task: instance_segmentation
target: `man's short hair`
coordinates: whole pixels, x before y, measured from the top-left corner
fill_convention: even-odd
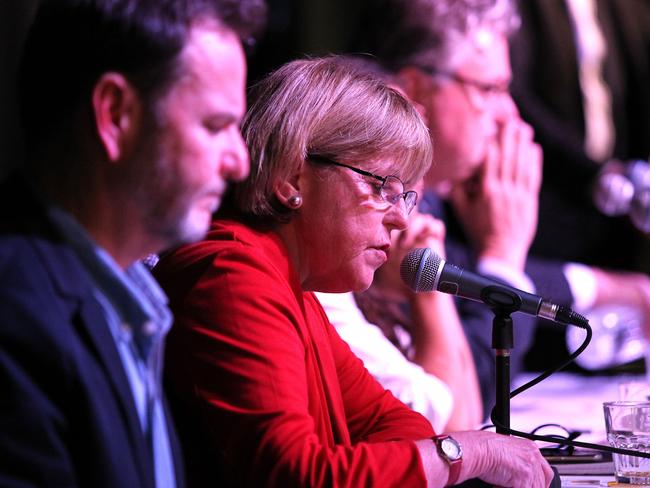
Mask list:
[[[509,35],[519,27],[519,18],[513,0],[371,0],[366,13],[362,15],[356,43],[352,50],[370,53],[378,57],[385,67],[394,71],[406,66],[417,66],[433,70],[446,71],[453,70],[458,59],[462,57],[462,52],[472,40],[472,34],[477,28],[486,27],[490,30]]]
[[[44,136],[51,137],[54,129],[66,128],[81,103],[89,103],[93,86],[103,73],[113,71],[123,74],[135,87],[145,100],[152,101],[163,92],[175,78],[178,57],[186,42],[192,23],[201,18],[213,18],[222,25],[236,32],[245,43],[260,30],[265,20],[266,10],[264,0],[42,0],[26,42],[20,73],[21,101],[23,127],[28,144],[42,140]]]

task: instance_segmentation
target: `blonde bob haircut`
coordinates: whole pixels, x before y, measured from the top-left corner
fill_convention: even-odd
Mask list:
[[[236,208],[244,214],[269,223],[290,221],[291,211],[279,203],[274,193],[279,184],[298,174],[308,155],[319,155],[371,171],[378,167],[377,160],[390,158],[396,163],[389,174],[399,176],[408,188],[422,177],[432,161],[432,147],[427,127],[413,106],[399,93],[372,75],[357,68],[353,62],[342,56],[329,56],[321,58],[293,61],[283,66],[254,86],[251,95],[252,103],[243,123],[243,134],[250,152],[251,168],[250,175],[245,181],[235,185],[233,197]]]

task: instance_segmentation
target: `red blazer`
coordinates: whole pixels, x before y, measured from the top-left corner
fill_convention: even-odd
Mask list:
[[[176,321],[168,340],[167,379],[182,416],[176,418],[180,432],[192,431],[192,445],[185,445],[190,482],[204,483],[219,466],[222,477],[237,485],[316,486],[425,486],[425,479],[418,451],[413,441],[435,435],[427,419],[409,409],[376,382],[337,334],[314,295],[303,291],[283,245],[276,233],[256,231],[236,221],[215,221],[205,241],[185,246],[160,260],[154,272],[169,295]]]

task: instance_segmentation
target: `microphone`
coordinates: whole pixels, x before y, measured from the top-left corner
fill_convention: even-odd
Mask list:
[[[627,214],[635,226],[643,232],[650,234],[650,163],[642,160],[629,161],[624,163],[615,160],[607,163],[601,171],[595,183],[593,190],[594,205],[604,214],[610,216],[622,216]]]
[[[420,248],[409,251],[401,263],[400,272],[402,279],[410,289],[417,292],[434,290],[485,303],[493,308],[503,310],[509,313],[517,311],[564,324],[572,324],[583,328],[589,323],[583,316],[566,307],[555,304],[540,297],[498,282],[486,277],[466,271],[452,264],[447,263],[430,248]]]

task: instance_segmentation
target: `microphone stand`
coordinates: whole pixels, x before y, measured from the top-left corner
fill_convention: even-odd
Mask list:
[[[492,347],[495,351],[496,399],[493,418],[497,433],[509,436],[510,426],[510,351],[514,346],[512,313],[518,311],[521,306],[521,299],[518,295],[498,286],[490,286],[483,290],[482,295],[484,300],[490,307],[494,314],[492,336]],[[561,480],[559,472],[556,467],[552,466],[554,475],[549,488],[562,488]]]
[[[507,434],[507,430],[510,429],[510,351],[514,346],[512,313],[520,309],[521,305],[521,299],[517,294],[506,288],[498,286],[489,286],[484,289],[481,294],[483,301],[489,305],[494,314],[492,334],[492,347],[495,351],[496,383],[496,401],[494,413],[496,432],[502,434]]]
[[[496,383],[496,395],[495,414],[496,433],[505,434],[510,427],[510,351],[513,347],[513,322],[509,311],[505,311],[500,308],[493,308],[494,316],[492,334],[492,348],[495,349]]]

